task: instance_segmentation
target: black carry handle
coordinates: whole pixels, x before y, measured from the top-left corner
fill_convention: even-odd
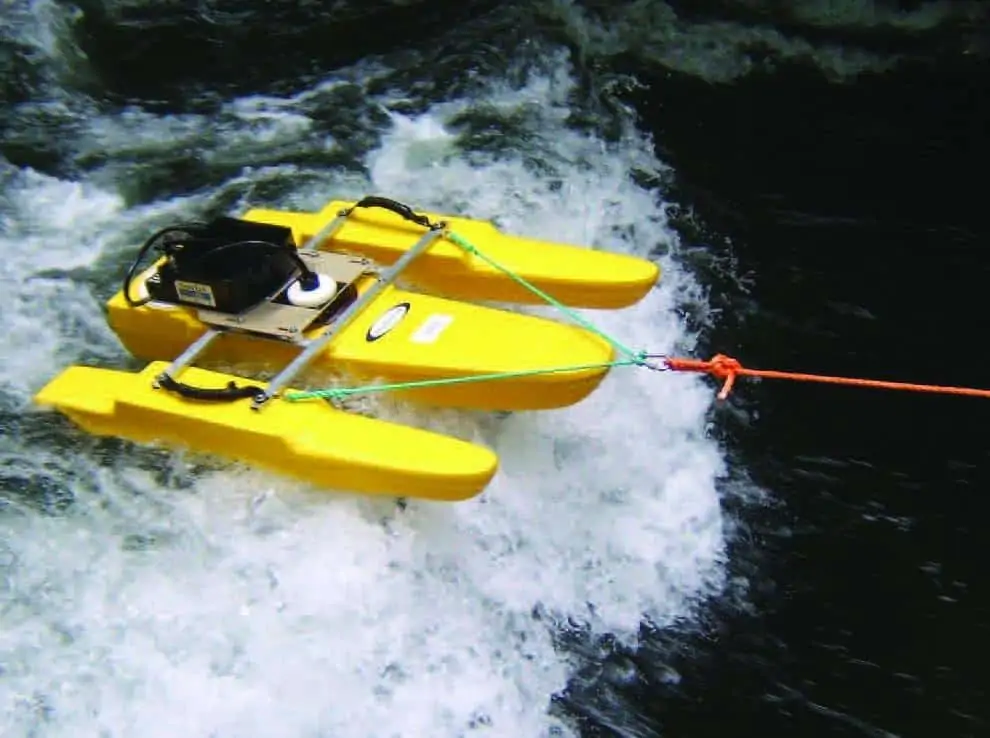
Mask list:
[[[377,196],[366,196],[356,203],[353,207],[379,207],[393,212],[405,219],[432,230],[437,229],[438,225],[431,222],[425,215],[417,214],[407,205],[388,198]]]
[[[254,397],[262,393],[262,388],[250,385],[240,386],[231,381],[224,388],[211,388],[197,387],[179,382],[167,373],[163,373],[157,378],[159,384],[162,388],[176,393],[185,398],[198,400],[222,402]]]

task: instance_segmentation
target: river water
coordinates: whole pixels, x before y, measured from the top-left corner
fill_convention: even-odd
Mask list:
[[[500,454],[503,469],[483,497],[454,506],[335,495],[241,467],[86,436],[57,417],[32,411],[29,396],[69,362],[135,367],[104,323],[102,308],[147,232],[176,220],[263,207],[315,209],[331,198],[381,194],[428,209],[493,219],[506,231],[648,256],[664,267],[662,286],[632,310],[590,317],[629,343],[690,357],[725,352],[752,366],[990,388],[981,355],[988,230],[979,183],[990,162],[986,9],[968,2],[483,2],[260,3],[9,0],[0,19],[2,322],[6,335],[0,366],[0,734],[4,736],[413,736],[984,735],[989,717],[981,655],[990,620],[980,556],[987,484],[984,400],[744,380],[727,403],[714,402],[715,385],[696,376],[618,370],[588,401],[561,411],[496,417],[406,410],[383,401],[380,413],[484,441]]]

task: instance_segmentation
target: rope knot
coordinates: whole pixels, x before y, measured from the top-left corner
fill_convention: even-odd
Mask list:
[[[708,362],[710,367],[710,373],[717,378],[724,380],[723,386],[716,397],[720,400],[725,400],[730,393],[734,385],[736,378],[743,368],[739,361],[726,355],[721,354],[717,354]]]
[[[670,358],[666,360],[666,364],[669,369],[676,371],[689,371],[706,373],[724,381],[723,385],[718,395],[718,399],[723,400],[727,398],[733,387],[737,376],[744,373],[744,369],[739,361],[726,355],[718,354],[710,360],[703,360],[680,358]]]
[[[673,357],[665,359],[666,367],[674,371],[688,371],[708,374],[723,381],[723,385],[718,395],[719,400],[725,400],[733,388],[736,378],[742,376],[769,379],[783,379],[841,385],[960,395],[990,398],[990,389],[983,389],[898,382],[833,376],[784,371],[745,368],[737,359],[719,353],[708,360]]]
[[[726,355],[718,354],[709,361],[711,372],[714,376],[724,379],[731,375],[738,374],[742,369],[742,365],[738,360]]]

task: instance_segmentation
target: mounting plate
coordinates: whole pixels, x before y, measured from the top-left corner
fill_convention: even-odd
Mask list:
[[[368,259],[335,252],[300,250],[299,255],[313,271],[329,276],[337,282],[338,290],[328,302],[314,308],[296,306],[274,301],[291,283],[294,279],[281,286],[275,294],[239,314],[231,314],[202,309],[197,311],[199,319],[207,325],[228,330],[241,331],[293,342],[303,342],[302,333],[347,293],[348,287],[364,274],[373,271],[373,263]]]

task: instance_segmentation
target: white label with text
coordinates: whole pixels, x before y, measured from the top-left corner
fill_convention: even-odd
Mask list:
[[[200,283],[176,280],[174,284],[178,298],[182,301],[210,307],[216,307],[216,303],[213,292],[210,286],[205,284]]]
[[[433,314],[428,317],[415,331],[410,337],[411,342],[423,344],[430,344],[435,342],[443,332],[453,321],[453,316],[444,314]]]

